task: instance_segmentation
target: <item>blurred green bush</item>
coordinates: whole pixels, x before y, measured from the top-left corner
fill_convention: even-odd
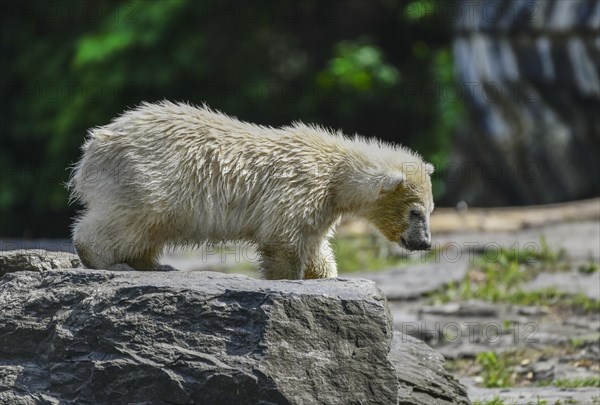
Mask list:
[[[445,163],[453,128],[462,111],[459,102],[446,102],[436,95],[436,88],[453,79],[449,27],[431,17],[436,1],[350,1],[346,2],[310,1],[247,2],[237,1],[154,0],[53,2],[31,1],[5,3],[0,25],[3,58],[0,133],[0,237],[66,237],[71,219],[77,207],[68,204],[68,194],[63,184],[68,177],[68,168],[79,158],[79,149],[88,128],[105,124],[118,113],[141,102],[165,99],[204,103],[245,120],[276,126],[300,120],[407,144],[438,164]],[[435,184],[436,193],[443,192],[440,183]]]

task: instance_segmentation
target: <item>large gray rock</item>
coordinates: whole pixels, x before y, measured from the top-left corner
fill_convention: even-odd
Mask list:
[[[0,279],[0,403],[155,404],[352,404],[468,404],[464,388],[442,369],[442,358],[424,343],[399,335],[393,340],[392,319],[384,296],[374,283],[364,280],[273,281],[255,280],[242,276],[202,272],[119,272],[73,269],[38,272],[25,271],[6,274]]]

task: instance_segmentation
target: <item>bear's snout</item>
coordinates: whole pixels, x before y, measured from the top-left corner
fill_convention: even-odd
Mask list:
[[[431,234],[429,230],[428,221],[426,220],[419,220],[411,223],[408,230],[402,235],[401,240],[401,244],[406,248],[412,251],[417,250],[431,250]]]

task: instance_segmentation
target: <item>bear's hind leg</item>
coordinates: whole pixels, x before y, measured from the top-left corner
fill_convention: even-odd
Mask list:
[[[115,263],[114,256],[114,251],[110,246],[110,237],[102,233],[103,226],[102,222],[96,219],[93,212],[88,211],[78,218],[73,228],[72,237],[74,247],[84,267],[94,269],[106,269],[111,265]]]
[[[131,267],[136,270],[156,270],[159,266],[158,258],[159,254],[158,249],[154,248],[143,252],[137,256],[129,259],[124,259],[123,262]]]
[[[162,246],[147,235],[139,233],[142,228],[131,222],[121,225],[122,218],[127,218],[129,213],[102,212],[90,210],[78,219],[73,229],[73,242],[76,250],[84,266],[93,269],[108,269],[117,264],[125,264],[136,270],[155,270],[158,266],[158,257]],[[120,218],[116,221],[110,221],[110,218]]]

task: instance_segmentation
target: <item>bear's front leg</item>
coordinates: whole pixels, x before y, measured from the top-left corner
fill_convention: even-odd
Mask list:
[[[270,280],[285,279],[302,279],[303,275],[300,257],[295,249],[287,245],[272,244],[270,245],[260,246],[259,250],[261,254],[261,271],[263,278]]]
[[[315,246],[297,248],[287,245],[275,245],[263,246],[259,249],[262,255],[261,270],[264,278],[272,280],[277,279],[316,279],[337,277],[337,266],[329,241],[325,240]]]
[[[304,271],[304,279],[311,279],[330,278],[337,277],[337,266],[334,254],[333,253],[329,241],[325,240],[321,244],[317,250],[311,255],[307,259]]]

